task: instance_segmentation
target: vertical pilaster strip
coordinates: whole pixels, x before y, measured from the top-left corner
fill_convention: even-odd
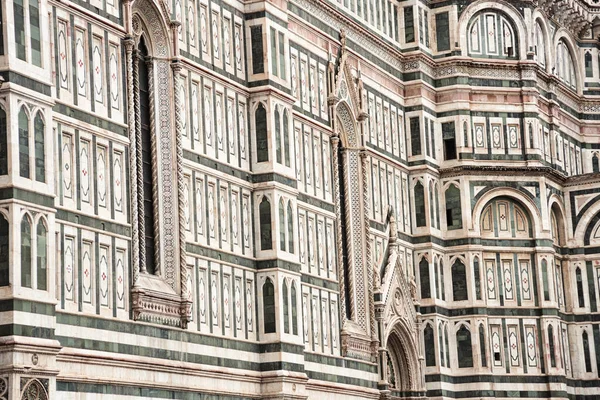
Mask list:
[[[133,71],[133,53],[134,41],[132,37],[128,36],[124,41],[126,53],[127,75],[128,115],[128,124],[130,143],[130,152],[129,150],[130,159],[131,177],[137,176],[137,164],[135,158],[137,154],[135,135],[135,120],[134,97],[133,84],[134,86]],[[139,276],[139,268],[140,262],[139,253],[138,210],[134,201],[130,205],[131,213],[132,235],[131,258],[132,256],[133,280],[132,285],[136,287]],[[131,185],[131,199],[138,199],[136,184]]]

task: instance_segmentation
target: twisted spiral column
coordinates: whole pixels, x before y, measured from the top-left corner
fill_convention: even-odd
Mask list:
[[[139,254],[140,270],[143,274],[147,272],[146,267],[145,232],[145,227],[143,222],[144,210],[143,181],[142,147],[141,132],[141,117],[139,91],[139,73],[138,66],[139,56],[135,50],[133,56],[133,86],[134,106],[135,128],[135,152],[131,152],[133,157],[132,166],[135,165],[135,175],[132,169],[132,175],[135,179],[137,208],[138,208],[138,222],[137,226],[139,231]],[[142,221],[139,220],[139,215],[142,215]]]
[[[147,255],[148,257],[152,256],[155,260],[155,269],[154,274],[158,276],[162,276],[162,270],[160,260],[160,235],[159,214],[158,171],[156,167],[152,169],[152,196],[154,219],[153,229],[155,245],[155,251],[153,255]],[[154,71],[154,62],[150,57],[146,61],[148,74],[149,104],[150,135],[151,139],[151,143],[152,165],[157,166],[158,162],[157,133],[155,129],[155,94]]]
[[[137,144],[135,135],[136,131],[135,113],[134,80],[134,56],[133,58],[134,41],[132,37],[128,36],[124,41],[126,56],[127,78],[128,114],[128,123],[130,144],[129,149],[129,154],[131,173],[132,178],[137,176]],[[140,270],[139,239],[139,217],[137,204],[138,192],[136,184],[131,184],[131,198],[135,200],[130,202],[132,231],[132,244],[131,248],[133,271],[133,287],[137,284]]]
[[[363,208],[365,236],[365,262],[367,270],[368,290],[368,302],[370,322],[370,329],[372,340],[377,340],[376,331],[376,323],[374,303],[374,295],[373,291],[374,283],[374,275],[373,271],[376,267],[372,264],[371,255],[370,234],[369,213],[370,209],[369,204],[369,194],[367,188],[367,163],[368,159],[366,150],[360,150],[361,166],[361,174],[363,198]]]
[[[345,277],[344,272],[345,266],[343,262],[342,230],[341,225],[341,203],[339,181],[339,162],[338,158],[339,138],[338,136],[332,136],[330,141],[332,150],[333,176],[333,187],[335,203],[335,211],[337,222],[336,226],[337,230],[337,255],[338,275],[340,298],[340,303],[342,327],[346,318],[346,307],[345,284]]]

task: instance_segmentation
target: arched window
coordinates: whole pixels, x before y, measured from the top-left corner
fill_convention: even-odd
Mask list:
[[[578,303],[579,307],[585,307],[585,301],[583,285],[583,279],[581,270],[578,266],[576,269],[576,281],[577,289]]]
[[[595,153],[592,158],[592,171],[595,173],[600,172],[600,157],[598,153]]]
[[[37,261],[37,269],[36,273],[37,283],[37,290],[47,290],[47,230],[43,220],[39,220],[37,226],[36,239]]]
[[[24,287],[32,288],[32,271],[31,267],[32,261],[32,246],[31,225],[32,223],[28,215],[24,215],[21,224],[21,286]]]
[[[272,250],[272,238],[271,209],[270,203],[265,195],[262,200],[259,206],[260,232],[261,250]]]
[[[555,368],[556,366],[555,345],[554,342],[553,327],[552,325],[548,325],[547,332],[548,337],[549,353],[551,365],[552,368]]]
[[[10,281],[9,276],[9,234],[10,234],[8,221],[3,214],[0,214],[0,286],[8,286]]]
[[[436,228],[440,230],[440,219],[439,212],[440,208],[439,195],[439,187],[436,183],[434,186],[435,212],[435,216]]]
[[[285,154],[284,158],[286,167],[290,167],[290,156],[291,152],[290,141],[289,128],[288,113],[287,109],[284,109],[283,118],[283,134],[284,150]]]
[[[483,367],[487,367],[487,352],[486,347],[485,332],[483,324],[480,324],[479,329],[479,338],[481,361],[481,366]]]
[[[460,191],[458,187],[454,185],[450,185],[445,193],[446,207],[446,221],[448,230],[461,229],[462,227],[462,221],[461,202]]]
[[[264,162],[269,161],[268,139],[267,130],[267,115],[266,110],[263,104],[259,103],[255,113],[256,142],[257,150],[257,162]]]
[[[440,267],[440,274],[441,280],[440,278],[441,294],[441,299],[445,301],[445,287],[444,270],[444,266],[443,261],[440,257],[439,263],[440,263],[439,269]]]
[[[430,182],[429,187],[429,207],[430,221],[431,227],[436,228],[436,222],[434,204],[435,206],[434,199],[434,186],[432,182]]]
[[[8,147],[7,134],[8,136],[7,127],[7,117],[6,113],[4,109],[0,108],[0,175],[8,175]]]
[[[593,77],[592,57],[592,56],[591,52],[586,52],[584,58],[585,67],[585,71],[586,77]]]
[[[288,201],[287,208],[287,227],[288,233],[287,231],[288,239],[288,251],[293,254],[295,250],[294,247],[294,234],[293,236],[294,229],[294,225],[293,227],[294,221],[294,214],[293,216],[291,201]]]
[[[285,214],[285,208],[283,198],[281,198],[279,204],[279,238],[280,236],[279,244],[280,250],[285,251],[286,249],[286,229],[285,225],[286,221]]]
[[[14,26],[15,46],[16,54],[17,58],[26,61],[27,59],[25,28],[25,15],[24,4],[23,0],[16,0],[13,2],[14,20]]]
[[[280,164],[282,163],[282,155],[281,132],[281,120],[280,116],[279,107],[277,107],[276,106],[274,115],[275,127],[275,134],[276,156],[276,162]]]
[[[549,294],[550,292],[548,278],[548,267],[547,262],[544,258],[541,263],[542,265],[542,279],[543,283],[544,301],[548,301],[550,300],[550,296]]]
[[[556,54],[556,75],[568,86],[573,89],[576,89],[576,77],[573,59],[571,53],[564,40],[560,40],[557,47]]]
[[[21,177],[30,178],[29,148],[29,118],[23,107],[18,114],[19,138],[19,169]]]
[[[35,117],[34,124],[34,132],[35,154],[35,180],[41,182],[45,182],[45,157],[44,138],[44,134],[45,126],[42,115],[39,111]]]
[[[475,15],[468,24],[467,33],[468,31],[468,50],[469,56],[475,57],[492,58],[505,58],[516,59],[518,56],[518,47],[515,33],[516,31],[511,22],[506,16],[499,12],[489,10],[485,10]]]
[[[427,324],[424,330],[424,344],[425,352],[426,366],[436,366],[435,359],[435,351],[434,334],[433,329],[430,324]]]
[[[267,278],[263,287],[263,307],[264,329],[264,333],[276,333],[275,298],[274,286],[270,278]]]
[[[429,270],[429,262],[424,256],[419,263],[420,280],[421,290],[421,298],[426,299],[431,297],[430,279]]]
[[[283,311],[283,315],[284,333],[289,334],[289,312],[288,293],[288,289],[287,282],[284,278],[283,283],[282,291]]]
[[[592,372],[591,357],[590,349],[589,344],[589,340],[587,331],[584,331],[582,335],[582,340],[584,356],[585,370],[587,372]]]
[[[441,297],[440,283],[438,265],[437,257],[434,257],[434,274],[436,293],[436,298],[440,299]]]
[[[446,365],[449,369],[451,367],[450,364],[449,345],[449,341],[448,326],[446,325],[444,329],[444,335],[445,349],[445,353]]]
[[[144,263],[146,271],[151,274],[155,274],[157,268],[155,254],[156,254],[155,239],[155,220],[153,179],[152,150],[152,135],[151,126],[152,122],[150,116],[152,112],[150,98],[153,94],[150,91],[150,75],[148,65],[148,49],[146,45],[144,36],[141,36],[138,44],[137,53],[137,63],[139,82],[139,89],[138,98],[140,110],[141,156],[142,169],[141,174],[143,182],[142,186],[144,239],[143,244],[145,251],[145,258]]]
[[[475,256],[473,263],[473,268],[474,280],[475,288],[476,300],[480,300],[482,299],[481,292],[481,280],[480,271],[479,258]]]
[[[425,204],[424,200],[425,200],[424,188],[421,182],[419,181],[415,184],[414,191],[415,214],[416,224],[417,227],[422,227],[426,226],[426,217]]]
[[[459,368],[466,368],[473,367],[472,344],[471,335],[470,331],[465,327],[467,326],[462,325],[457,332],[456,336],[457,340],[457,346],[458,364]]]
[[[453,301],[459,301],[468,300],[466,270],[464,263],[458,258],[454,263],[452,267],[452,274],[453,296]]]
[[[438,340],[439,350],[440,364],[442,367],[446,366],[445,361],[444,352],[443,331],[443,325],[440,323],[438,326]]]
[[[297,307],[296,290],[295,282],[292,282],[291,287],[291,298],[292,320],[292,331],[293,335],[297,335],[298,333]]]
[[[535,59],[540,65],[545,66],[546,64],[546,57],[545,42],[543,32],[540,21],[536,21],[536,25],[534,33],[534,43],[535,47],[534,49],[535,55]]]

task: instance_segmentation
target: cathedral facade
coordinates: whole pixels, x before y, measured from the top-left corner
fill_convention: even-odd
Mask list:
[[[201,399],[230,400],[522,398],[537,399],[599,399],[600,390],[600,3],[596,0],[2,0],[0,8],[0,400]]]

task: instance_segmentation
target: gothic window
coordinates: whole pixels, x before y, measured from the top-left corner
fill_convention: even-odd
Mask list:
[[[286,221],[285,214],[285,208],[283,198],[281,198],[279,204],[279,234],[280,238],[279,243],[280,250],[285,251],[286,249],[286,229],[285,225]]]
[[[281,131],[281,127],[280,120],[281,120],[280,116],[279,107],[277,107],[276,106],[274,115],[275,127],[275,134],[276,156],[276,162],[280,164],[282,163],[282,154]]]
[[[443,333],[443,325],[440,323],[438,326],[438,342],[439,350],[440,364],[442,367],[446,366],[444,354]]]
[[[481,292],[481,284],[480,271],[479,258],[475,256],[473,263],[474,282],[475,286],[475,290],[476,300],[480,300],[482,299]]]
[[[22,219],[21,224],[21,286],[24,287],[32,288],[32,272],[31,268],[32,258],[32,245],[31,226],[32,222],[27,214],[25,214]]]
[[[143,200],[143,223],[145,258],[145,267],[147,272],[151,274],[157,273],[157,267],[155,257],[155,216],[153,190],[152,143],[150,98],[154,93],[150,93],[148,61],[148,51],[143,35],[140,39],[137,50],[138,64],[139,91],[136,96],[139,103],[140,132],[141,134],[141,161],[142,169],[141,174],[143,181],[141,196]]]
[[[419,263],[420,282],[421,288],[421,298],[426,299],[431,297],[430,277],[429,272],[429,262],[424,256]]]
[[[37,262],[37,269],[36,273],[37,283],[37,290],[47,290],[47,229],[43,221],[44,220],[39,219],[37,226],[36,238]]]
[[[462,325],[457,332],[456,337],[457,341],[457,345],[458,363],[459,368],[466,368],[473,367],[473,362],[471,333],[466,326]]]
[[[592,158],[592,171],[595,173],[600,172],[600,157],[598,153],[595,153]],[[1,168],[1,164],[0,166]]]
[[[290,145],[289,124],[289,118],[287,109],[284,109],[283,116],[283,146],[285,154],[284,158],[286,167],[290,167],[290,161],[291,149]]]
[[[585,330],[582,335],[582,342],[584,355],[585,371],[588,372],[592,372],[591,357],[589,342],[588,334]]]
[[[410,43],[415,41],[414,28],[414,18],[413,7],[409,6],[404,8],[404,22],[405,42]]]
[[[429,187],[429,209],[431,228],[436,228],[435,208],[434,193],[434,187],[433,182],[430,182]]]
[[[547,332],[548,338],[549,350],[548,348],[551,363],[551,367],[554,368],[556,367],[556,361],[555,348],[553,331],[553,327],[552,325],[548,325]]]
[[[450,185],[445,193],[446,207],[446,221],[448,230],[461,229],[462,227],[462,220],[461,203],[460,192],[459,188],[455,185]]]
[[[271,237],[272,233],[271,216],[271,206],[269,201],[266,196],[263,196],[262,200],[259,206],[260,233],[261,250],[272,250],[272,241]]]
[[[291,287],[291,300],[292,322],[292,334],[297,336],[298,332],[297,306],[296,291],[296,289],[295,282],[292,282]]]
[[[448,327],[446,323],[446,325],[444,328],[444,335],[445,353],[446,365],[449,369],[450,367],[450,363],[449,344],[449,340]]]
[[[581,270],[578,266],[575,271],[576,273],[576,284],[577,288],[578,304],[579,307],[585,307],[584,291],[583,286],[583,279]]]
[[[468,300],[467,287],[466,273],[466,269],[464,263],[460,259],[456,259],[452,267],[452,274],[453,296],[453,301],[459,301]]]
[[[439,187],[436,182],[434,186],[434,195],[435,205],[434,203],[435,209],[435,218],[436,228],[440,230],[440,217],[439,212],[440,208],[439,199]]]
[[[556,75],[568,86],[573,89],[576,89],[576,76],[573,59],[572,55],[564,40],[560,40],[556,52]]]
[[[485,333],[483,324],[480,324],[479,329],[479,342],[480,348],[481,362],[481,366],[483,367],[487,367],[487,355],[486,346]]]
[[[276,331],[275,299],[274,285],[270,278],[267,278],[262,288],[263,302],[264,333],[275,333]]]
[[[436,366],[435,357],[435,351],[434,334],[432,326],[429,324],[427,324],[424,330],[424,344],[425,352],[426,366]]]
[[[421,182],[417,181],[415,185],[414,192],[415,214],[416,224],[417,227],[422,227],[426,226],[425,196],[424,192],[424,188]]]
[[[10,281],[9,276],[9,234],[10,234],[8,221],[4,215],[0,213],[0,286],[8,286]]]
[[[45,160],[44,137],[44,131],[45,125],[42,116],[41,112],[38,112],[36,116],[34,121],[35,165],[35,180],[41,182],[45,182]]]
[[[7,158],[8,151],[8,147],[7,134],[8,136],[7,127],[7,117],[6,113],[4,109],[0,108],[0,175],[8,175],[8,156]]]
[[[267,113],[265,108],[263,104],[259,103],[255,113],[256,142],[257,150],[257,162],[264,162],[269,161],[268,141],[267,132]]]
[[[467,31],[468,49],[469,56],[487,58],[505,58],[516,59],[518,55],[517,43],[515,34],[516,30],[511,22],[507,17],[500,13],[489,10],[485,10],[475,15],[471,20],[468,25]]]
[[[294,230],[293,223],[294,225],[294,220],[293,216],[292,207],[291,201],[288,201],[287,206],[287,224],[288,246],[288,252],[293,254],[295,250],[294,247],[294,238],[293,234]]]
[[[13,2],[14,20],[14,30],[15,42],[16,54],[17,58],[26,61],[26,47],[25,24],[25,13],[24,4],[23,0],[16,0]]]
[[[438,265],[438,258],[434,256],[434,278],[435,280],[436,298],[441,298],[440,287],[440,283]]]
[[[440,267],[439,265],[440,271],[440,275],[441,281],[440,285],[441,295],[441,299],[445,301],[445,289],[444,272],[444,268],[443,261],[440,257],[439,263],[440,261]]]
[[[289,334],[289,313],[288,292],[288,288],[286,279],[284,279],[283,282],[282,292],[283,310],[283,315],[284,333]]]
[[[21,177],[30,178],[29,150],[29,118],[23,106],[18,115],[19,137],[19,169]]]
[[[584,57],[585,67],[585,71],[586,77],[593,77],[592,57],[592,56],[591,52],[586,52]]]
[[[534,34],[534,46],[535,60],[542,66],[546,66],[546,57],[545,42],[543,32],[540,21],[536,21],[536,24]]]
[[[414,156],[421,155],[422,151],[421,146],[420,117],[412,117],[409,119],[410,129],[411,151],[411,155]]]
[[[542,271],[543,290],[544,294],[544,301],[548,301],[550,300],[550,296],[549,294],[550,292],[548,278],[548,265],[546,259],[543,259],[541,263]]]
[[[264,73],[264,59],[263,40],[262,25],[251,26],[251,37],[252,47],[251,45],[252,53],[252,70],[253,74],[259,74]]]

